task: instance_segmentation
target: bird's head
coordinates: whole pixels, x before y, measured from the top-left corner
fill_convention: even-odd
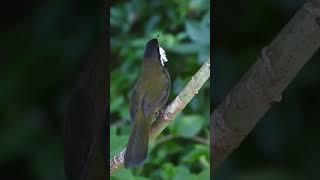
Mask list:
[[[146,46],[144,56],[145,59],[149,59],[149,58],[153,59],[155,58],[160,61],[161,65],[164,66],[164,63],[168,61],[166,54],[163,48],[159,46],[158,41],[157,39],[153,39],[149,41]]]

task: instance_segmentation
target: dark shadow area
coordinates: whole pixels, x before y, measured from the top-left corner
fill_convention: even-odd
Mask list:
[[[0,36],[1,48],[0,61],[0,159],[1,179],[62,180],[66,179],[64,171],[63,134],[64,114],[73,89],[80,76],[81,72],[93,50],[101,40],[101,33],[103,29],[103,18],[100,10],[103,1],[74,1],[70,0],[64,1],[47,0],[49,1],[30,1],[24,2],[6,1],[1,4],[1,14],[2,26]]]

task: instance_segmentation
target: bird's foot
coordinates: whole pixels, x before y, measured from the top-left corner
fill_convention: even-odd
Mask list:
[[[159,110],[156,114],[157,120],[163,118],[165,114],[165,111],[168,105],[164,105],[163,107],[159,109]]]

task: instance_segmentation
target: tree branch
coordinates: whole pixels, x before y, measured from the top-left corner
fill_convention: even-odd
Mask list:
[[[150,132],[150,136],[149,141],[153,141],[169,124],[172,120],[174,120],[178,113],[182,111],[185,107],[198,92],[199,90],[210,76],[210,59],[208,59],[191,79],[188,83],[175,99],[169,104],[165,110],[163,115],[152,125]],[[110,161],[110,174],[111,174],[122,167],[123,165],[124,156],[125,152],[124,148],[120,153],[114,156]]]
[[[271,43],[268,47],[263,48],[261,55],[256,62],[229,93],[224,100],[213,112],[211,116],[211,137],[212,141],[211,146],[211,170],[214,171],[218,166],[234,149],[238,147],[243,140],[249,133],[260,119],[269,109],[274,102],[280,102],[282,93],[303,66],[313,55],[318,49],[320,45],[320,28],[319,24],[320,14],[320,9],[317,3],[308,2],[301,8]]]

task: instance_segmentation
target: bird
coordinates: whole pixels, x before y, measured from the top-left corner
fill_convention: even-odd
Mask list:
[[[144,56],[142,64],[141,72],[133,90],[130,101],[130,117],[133,124],[131,132],[124,156],[124,164],[125,168],[134,168],[142,166],[147,157],[148,150],[149,132],[151,126],[159,113],[167,103],[171,87],[170,75],[164,65],[164,63],[168,61],[166,54],[163,48],[159,46],[158,39],[154,38],[147,42],[144,53]]]

